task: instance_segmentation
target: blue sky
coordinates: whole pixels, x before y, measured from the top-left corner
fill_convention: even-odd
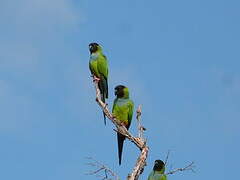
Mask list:
[[[110,122],[104,127],[101,112],[95,102],[94,90],[88,67],[89,54],[87,45],[91,42],[97,42],[103,45],[105,55],[109,58],[109,76],[110,97],[108,101],[110,108],[114,98],[112,89],[120,83],[130,87],[131,96],[136,106],[143,103],[143,113],[142,117],[150,150],[148,165],[140,179],[146,179],[155,159],[164,159],[168,150],[172,151],[169,164],[175,167],[182,167],[191,161],[196,163],[196,173],[186,172],[169,176],[170,180],[216,179],[221,180],[238,178],[238,166],[240,146],[239,140],[240,136],[240,56],[239,51],[240,43],[240,2],[233,0],[171,1],[123,0],[118,2],[107,0],[100,1],[86,0],[77,1],[63,0],[18,0],[12,1],[0,0],[0,52],[0,146],[0,179],[11,180],[19,179],[30,180],[75,180],[84,179],[93,180],[97,178],[84,175],[89,169],[85,157],[91,156],[109,166],[124,179],[131,170],[139,152],[132,143],[126,141],[123,154],[123,164],[119,168],[117,161],[116,135]],[[136,134],[136,123],[134,119],[130,132]]]

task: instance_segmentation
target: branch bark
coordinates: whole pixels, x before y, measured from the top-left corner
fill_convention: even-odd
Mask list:
[[[96,92],[96,101],[105,114],[111,122],[115,125],[117,130],[115,130],[123,135],[138,147],[141,152],[141,153],[138,158],[132,171],[129,175],[128,174],[127,180],[138,180],[138,179],[140,175],[144,170],[145,164],[146,166],[146,161],[148,154],[149,148],[146,144],[146,140],[142,137],[144,135],[142,135],[145,128],[139,128],[139,131],[140,137],[135,137],[116,119],[109,110],[107,106],[107,104],[103,103],[101,99],[100,90],[98,86],[98,81],[96,77],[93,77],[93,80]],[[140,124],[141,107],[139,107],[137,113],[137,118],[139,121]]]

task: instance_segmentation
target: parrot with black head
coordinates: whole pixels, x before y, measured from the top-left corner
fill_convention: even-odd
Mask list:
[[[105,103],[105,99],[109,98],[108,97],[108,64],[106,56],[103,53],[102,47],[99,44],[95,43],[90,43],[89,46],[90,55],[89,66],[90,71],[92,75],[98,78],[98,84],[100,91],[101,96],[101,100]],[[104,119],[104,123],[106,126],[106,117],[104,112],[103,111]]]
[[[165,170],[165,163],[161,160],[155,160],[154,166],[152,171],[151,172],[148,177],[148,180],[167,180],[167,176],[164,174]]]
[[[118,120],[119,120],[128,130],[131,124],[133,113],[134,104],[132,100],[130,99],[129,98],[129,91],[127,87],[122,85],[119,85],[115,87],[115,95],[116,97],[113,104],[112,112],[114,117]],[[125,138],[126,137],[119,133],[117,133],[118,147],[118,153],[119,161],[119,165],[121,165],[122,155],[123,145]]]

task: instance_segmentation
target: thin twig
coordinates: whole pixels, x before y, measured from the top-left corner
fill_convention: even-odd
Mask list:
[[[165,162],[165,166],[167,166],[168,161],[170,153],[170,150],[168,150],[166,158],[164,164]]]
[[[191,163],[183,168],[178,168],[173,170],[166,173],[166,175],[173,174],[180,171],[184,171],[191,170],[192,172],[196,172],[194,170],[195,165],[194,167],[194,162],[191,162]]]
[[[111,180],[111,178],[107,178],[110,176],[116,180],[120,180],[120,179],[115,172],[114,172],[109,168],[105,165],[99,162],[91,157],[89,157],[85,158],[89,160],[93,162],[87,163],[87,165],[92,166],[97,169],[95,171],[91,171],[85,174],[88,175],[96,175],[98,177],[102,178],[102,180]],[[99,173],[100,173],[103,172],[104,174],[103,176],[99,175]]]
[[[141,119],[142,109],[142,105],[139,105],[136,111],[137,115],[136,117],[137,121],[138,137],[143,139],[143,134],[146,129],[146,128],[141,125]]]

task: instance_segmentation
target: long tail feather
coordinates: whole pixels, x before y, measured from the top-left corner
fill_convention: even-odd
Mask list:
[[[107,100],[108,98],[108,82],[106,78],[104,78],[104,82],[105,96]]]
[[[105,126],[106,124],[106,116],[103,110],[104,122]]]
[[[106,98],[104,84],[104,80],[100,80],[98,84],[100,91],[101,96],[101,100],[102,100],[104,104],[105,102],[105,96]],[[104,123],[106,126],[106,116],[103,110]]]
[[[106,126],[106,116],[103,110],[104,123]],[[103,94],[101,94],[101,99],[105,104],[105,99]]]
[[[122,134],[118,133],[117,132],[118,146],[118,153],[119,161],[119,165],[121,165],[122,157],[123,145],[125,138]]]

